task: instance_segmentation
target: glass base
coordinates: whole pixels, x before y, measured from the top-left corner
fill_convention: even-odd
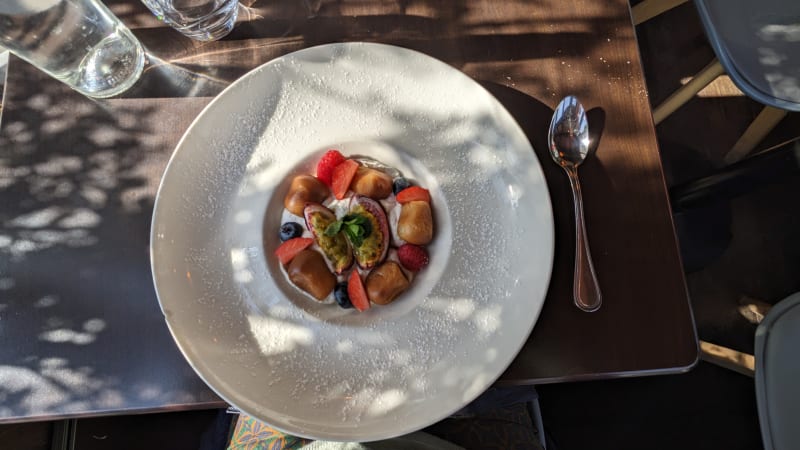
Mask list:
[[[110,36],[94,48],[82,62],[78,74],[71,80],[64,80],[74,89],[85,95],[96,98],[107,98],[121,94],[137,82],[143,71],[145,60],[145,53],[140,43],[128,29],[120,28],[117,34]]]
[[[184,35],[192,39],[200,41],[212,41],[220,39],[228,34],[233,30],[239,11],[239,4],[237,0],[231,0],[230,2],[209,15],[194,21],[190,24],[182,25],[165,18],[165,22],[168,23]]]

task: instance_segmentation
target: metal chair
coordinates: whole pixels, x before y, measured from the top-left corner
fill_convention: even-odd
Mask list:
[[[758,328],[755,337],[756,366],[755,370],[756,392],[763,441],[766,450],[779,449],[800,449],[800,427],[796,426],[800,414],[800,360],[797,356],[797,350],[800,346],[800,292],[782,301],[772,308]]]
[[[654,123],[658,124],[695,96],[700,91],[725,72],[745,95],[766,106],[725,156],[724,161],[729,164],[739,161],[750,153],[786,115],[788,111],[800,111],[800,26],[796,23],[800,13],[800,2],[789,0],[763,0],[756,2],[748,0],[694,0],[695,4],[711,45],[717,57],[689,81],[653,110]],[[633,24],[639,24],[688,1],[686,0],[646,0],[632,7]]]
[[[742,92],[766,106],[724,158],[728,165],[705,177],[671,187],[670,192],[673,209],[676,214],[729,200],[765,185],[800,173],[800,139],[795,139],[748,158],[744,159],[769,132],[791,111],[800,111],[800,2],[775,0],[694,0],[711,46],[717,57],[691,80],[653,110],[654,122],[658,124],[725,72]],[[800,293],[796,293],[772,306],[751,299],[743,303],[738,310],[748,319],[759,324],[755,336],[755,355],[750,355],[704,341],[700,342],[702,360],[754,377],[762,440],[766,450],[787,450],[800,448],[800,429],[797,425],[800,412]],[[632,7],[634,23],[638,24],[685,2],[687,0],[646,0]]]
[[[766,314],[756,330],[755,339],[755,356],[742,353],[701,341],[702,359],[718,365],[754,377],[760,426],[765,450],[790,450],[800,448],[800,429],[797,425],[797,421],[800,416],[800,360],[797,353],[800,346],[800,293],[795,293],[775,305]]]

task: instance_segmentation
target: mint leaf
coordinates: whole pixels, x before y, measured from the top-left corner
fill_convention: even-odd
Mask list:
[[[342,221],[335,221],[330,224],[326,228],[324,232],[324,235],[330,237],[334,236],[339,233],[343,223]]]
[[[363,244],[363,240],[371,235],[372,229],[372,224],[368,218],[359,214],[350,214],[343,217],[342,220],[334,221],[327,226],[323,233],[326,236],[332,237],[341,232],[344,233],[353,246],[359,247]]]
[[[343,217],[341,221],[338,221],[339,225],[337,225],[336,232],[342,231],[354,247],[360,247],[363,243],[364,238],[369,237],[372,231],[372,225],[368,218],[359,214],[350,214]],[[333,229],[329,226],[332,233]],[[326,228],[326,234],[328,231]]]
[[[356,214],[351,214],[346,216],[342,219],[345,224],[350,227],[354,228],[355,233],[360,236],[367,237],[371,234],[372,228],[370,220],[366,217],[362,215]],[[355,230],[357,227],[359,230]]]
[[[349,215],[345,215],[342,219],[342,222],[349,224],[359,225],[361,223],[365,220],[367,220],[363,216],[356,214],[347,214]]]
[[[354,247],[360,247],[363,243],[363,238],[358,231],[361,230],[357,227],[353,227],[349,226],[343,229],[343,231]]]

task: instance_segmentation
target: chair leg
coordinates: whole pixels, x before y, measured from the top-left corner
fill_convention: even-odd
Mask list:
[[[701,90],[717,78],[724,73],[724,69],[716,58],[691,79],[688,83],[677,90],[661,104],[653,110],[653,115],[654,123],[657,125],[695,96]]]
[[[535,426],[538,431],[538,436],[540,444],[544,450],[547,450],[547,445],[544,428],[542,415],[537,392],[537,397],[528,403],[529,408],[529,412],[531,416]]]
[[[750,323],[757,325],[761,323],[766,315],[773,306],[765,302],[745,296],[739,300],[739,305],[738,310],[741,316],[742,316]]]
[[[688,1],[689,0],[645,0],[631,8],[631,13],[634,25],[638,25],[658,15],[667,11]]]
[[[765,106],[764,108],[739,139],[725,156],[723,161],[727,164],[732,164],[742,159],[750,153],[756,146],[760,142],[768,135],[787,114],[787,111],[769,106]]]
[[[674,213],[732,199],[751,192],[762,187],[779,182],[789,177],[796,177],[800,172],[800,161],[798,157],[800,153],[800,137],[791,140],[765,150],[736,163],[724,167],[704,177],[687,182],[670,188],[670,198]]]
[[[755,372],[754,360],[754,356],[725,347],[720,346],[704,341],[700,341],[700,358],[705,361],[747,376],[753,377]]]

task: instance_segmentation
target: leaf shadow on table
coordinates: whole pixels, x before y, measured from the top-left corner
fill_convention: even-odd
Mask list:
[[[140,79],[128,90],[116,98],[171,98],[194,97],[212,97],[220,93],[229,83],[225,74],[226,67],[201,68],[169,62],[151,53],[147,53],[147,61]]]
[[[177,351],[162,351],[173,347],[157,305],[148,268],[148,234],[153,199],[167,152],[161,152],[152,143],[160,120],[168,127],[171,119],[155,115],[156,106],[151,103],[130,104],[123,101],[91,101],[15,58],[11,61],[0,145],[0,279],[0,339],[6,344],[0,347],[0,415],[15,417],[107,410],[126,406],[145,405],[157,397],[170,396],[178,402],[193,399],[189,392],[166,393],[157,383],[141,384],[160,368],[177,367],[177,372],[163,374],[166,381],[192,375]],[[104,249],[110,246],[117,249],[112,256]],[[127,302],[140,302],[135,308]]]
[[[462,0],[373,3],[326,1],[311,12],[301,2],[288,0],[250,2],[231,34],[216,42],[198,42],[188,39],[151,17],[144,5],[112,5],[126,23],[134,23],[133,31],[158,60],[126,97],[173,97],[189,95],[213,95],[251,69],[284,54],[310,46],[345,41],[383,42],[417,50],[444,61],[479,79],[508,79],[519,86],[531,86],[542,94],[563,95],[547,76],[521,68],[540,60],[554,69],[553,58],[560,58],[566,79],[571,79],[569,73],[591,72],[597,81],[607,78],[619,81],[624,79],[625,61],[613,53],[603,53],[603,46],[611,42],[611,38],[633,40],[633,36],[618,36],[616,31],[628,25],[599,7],[590,21],[549,11],[560,8],[552,1],[544,1],[530,14],[529,4],[522,2],[507,2],[502,9],[486,15],[489,19],[477,20],[476,6]],[[481,66],[478,72],[473,71],[477,64]]]
[[[589,137],[590,141],[587,159],[592,158],[596,153],[602,139],[603,132],[605,128],[606,113],[604,108],[600,107],[595,107],[586,111],[587,120],[589,124]]]
[[[552,277],[542,314],[519,358],[513,363],[501,379],[517,379],[523,374],[536,374],[547,379],[549,371],[564,372],[576,370],[563,357],[565,349],[575,345],[592,349],[584,354],[597,360],[585,363],[597,367],[608,367],[609,372],[619,370],[595,340],[581,338],[583,333],[603,333],[625,342],[625,334],[607,318],[621,308],[636,310],[639,317],[648,318],[640,324],[629,324],[645,333],[646,322],[659,319],[648,310],[651,306],[644,302],[629,305],[615,302],[605,305],[598,313],[586,314],[574,308],[565,308],[562,304],[571,304],[571,292],[574,255],[574,228],[573,205],[568,181],[562,169],[553,163],[548,150],[547,131],[553,110],[532,96],[507,86],[489,82],[481,82],[504,105],[515,118],[531,142],[542,165],[552,202],[556,234]],[[584,206],[588,223],[589,239],[602,290],[615,299],[619,291],[632,290],[647,291],[647,280],[629,278],[627,274],[614,268],[618,265],[614,260],[620,253],[603,246],[601,241],[592,242],[591,236],[598,226],[617,231],[604,233],[624,243],[626,235],[620,224],[636,224],[636,212],[630,209],[631,198],[658,190],[662,180],[658,165],[648,165],[608,168],[621,162],[615,155],[616,145],[623,145],[638,128],[625,123],[622,129],[608,129],[606,111],[614,106],[589,105],[588,113],[594,153],[580,168],[585,200]],[[626,176],[639,180],[636,191],[620,191],[617,187],[621,169]],[[567,322],[576,324],[574,336],[565,335],[553,325]],[[543,346],[547,336],[561,336],[560,346]],[[610,192],[610,198],[596,196],[597,192]],[[691,345],[692,334],[687,332],[687,346]],[[667,235],[673,233],[671,229],[658,231]],[[690,367],[694,361],[686,360],[686,366]],[[546,361],[540,367],[535,361]],[[618,120],[613,126],[619,127]]]
[[[20,121],[9,115],[3,129],[9,135],[0,144],[13,150],[10,156],[3,155],[4,184],[2,204],[15,205],[0,212],[3,223],[10,222],[14,235],[2,238],[4,254],[2,282],[3,314],[15,320],[0,330],[1,335],[30,335],[29,328],[40,330],[39,341],[0,351],[1,362],[24,372],[5,372],[10,382],[0,396],[32,414],[57,408],[78,410],[110,408],[123,403],[125,379],[92,371],[97,354],[115,360],[148,360],[152,365],[138,368],[141,373],[162,366],[183,367],[182,373],[159,374],[176,379],[192,371],[185,364],[175,363],[177,352],[148,351],[170,340],[155,302],[149,274],[138,269],[147,264],[147,236],[140,231],[148,228],[155,187],[168,154],[163,148],[146,155],[132,151],[169,126],[152,124],[167,117],[154,115],[147,103],[140,109],[126,110],[126,99],[117,101],[115,119],[102,111],[103,102],[75,101],[76,94],[39,74],[24,72],[41,82],[27,84],[31,91],[14,93],[13,102],[18,102]],[[598,44],[589,37],[608,31],[619,22],[599,18],[595,29],[575,30],[568,18],[560,21],[569,31],[537,32],[535,19],[514,19],[499,23],[468,23],[466,1],[439,2],[425,1],[417,10],[403,2],[389,5],[384,13],[360,15],[358,3],[326,2],[315,17],[301,19],[295,31],[277,37],[266,21],[243,26],[226,40],[204,46],[181,48],[186,43],[176,37],[172,65],[187,70],[190,83],[196,74],[211,71],[207,78],[224,85],[262,62],[297,48],[340,40],[367,40],[394,43],[444,59],[475,77],[499,80],[513,75],[516,82],[544,96],[545,78],[529,72],[520,75],[502,65],[512,60],[534,61],[552,57],[552,49],[562,45],[580,59]],[[568,204],[568,184],[560,169],[550,162],[544,138],[552,111],[545,103],[521,91],[495,83],[485,85],[511,112],[537,150],[554,204]],[[571,267],[570,241],[556,234],[555,267],[550,297],[567,297]],[[123,315],[128,311],[115,301],[121,292],[128,301],[152,301],[147,312],[148,330],[133,330]],[[167,395],[155,386],[132,386],[139,396],[133,403]],[[110,334],[142,337],[136,345],[128,343],[122,355],[119,346],[102,338]],[[570,223],[569,208],[555,209],[556,230],[568,228]],[[121,254],[110,261],[98,246],[123,241]],[[85,134],[72,133],[60,120],[76,119]],[[162,32],[139,29],[138,35],[155,46],[155,37]],[[150,97],[186,96],[155,88]],[[253,45],[242,51],[230,42],[238,39],[251,41]],[[193,400],[187,393],[168,393],[177,401]],[[76,313],[75,308],[85,300],[95,306]],[[512,27],[508,33],[490,34],[488,29]],[[88,309],[103,311],[103,317],[89,315]],[[179,134],[189,123],[173,124]],[[122,130],[123,141],[115,139],[114,130]],[[546,301],[544,312],[557,311]],[[62,319],[84,315],[80,322]],[[547,327],[547,323],[538,325],[534,334]],[[26,124],[40,124],[38,129],[28,129]],[[64,261],[78,262],[64,269]],[[75,209],[84,214],[74,219]],[[59,209],[47,210],[54,203]]]

